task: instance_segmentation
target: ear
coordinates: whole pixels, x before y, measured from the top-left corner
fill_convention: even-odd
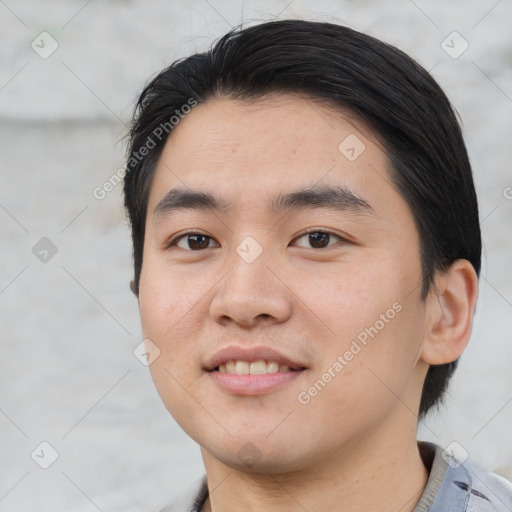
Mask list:
[[[478,278],[472,264],[464,259],[455,260],[446,271],[436,271],[435,278],[426,301],[426,336],[421,353],[421,359],[430,365],[438,365],[455,361],[464,351],[469,341],[471,334],[473,317],[478,293]]]
[[[133,278],[130,282],[130,288],[133,294],[138,298],[139,295],[137,290],[136,288],[135,281]]]

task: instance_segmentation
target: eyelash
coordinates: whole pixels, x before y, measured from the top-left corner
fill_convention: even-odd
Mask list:
[[[328,230],[324,230],[317,228],[310,228],[303,231],[296,237],[293,239],[295,240],[312,233],[320,233],[325,234],[336,237],[342,242],[348,242],[348,240],[340,235]],[[182,239],[188,236],[193,235],[198,235],[203,236],[211,240],[215,240],[208,235],[195,231],[189,231],[177,236],[173,238],[166,244],[166,248],[168,249],[175,246]],[[320,249],[316,248],[310,248],[316,251],[329,248],[337,244],[332,244]],[[184,249],[191,252],[199,252],[204,249],[195,250],[189,249]]]

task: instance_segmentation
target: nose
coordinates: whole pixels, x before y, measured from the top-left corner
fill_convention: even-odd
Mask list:
[[[292,293],[276,269],[277,265],[269,260],[265,251],[254,261],[248,262],[236,252],[231,259],[231,269],[220,283],[210,305],[210,315],[218,323],[226,326],[231,322],[247,328],[260,324],[282,323],[291,317],[293,306]]]

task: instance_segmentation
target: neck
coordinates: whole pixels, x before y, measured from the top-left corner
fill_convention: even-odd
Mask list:
[[[240,510],[274,512],[301,512],[305,510],[342,511],[364,510],[369,511],[391,511],[412,512],[419,499],[428,480],[428,473],[419,454],[415,433],[407,438],[394,432],[384,438],[381,429],[372,436],[354,442],[338,451],[334,451],[330,459],[308,466],[307,470],[302,470],[287,474],[246,472],[226,466],[203,448],[202,452],[206,470],[210,495],[202,510],[206,512],[232,512]]]

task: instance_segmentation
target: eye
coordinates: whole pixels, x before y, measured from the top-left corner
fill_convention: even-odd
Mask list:
[[[177,237],[169,242],[168,247],[176,246],[186,250],[196,251],[209,248],[210,241],[214,240],[213,238],[203,234],[199,233],[187,233]]]
[[[310,230],[295,239],[297,241],[304,239],[306,243],[295,243],[296,246],[317,249],[321,249],[335,245],[336,241],[344,241],[344,238],[331,232],[316,230]],[[168,242],[168,247],[176,246],[182,249],[193,251],[199,251],[204,249],[211,248],[210,242],[214,240],[212,237],[199,233],[185,233]]]
[[[306,239],[306,244],[311,244],[310,246],[297,243],[298,247],[305,247],[317,249],[327,248],[335,244],[331,243],[333,237],[341,241],[345,240],[340,236],[329,232],[316,230],[312,230],[302,234],[294,240]]]

